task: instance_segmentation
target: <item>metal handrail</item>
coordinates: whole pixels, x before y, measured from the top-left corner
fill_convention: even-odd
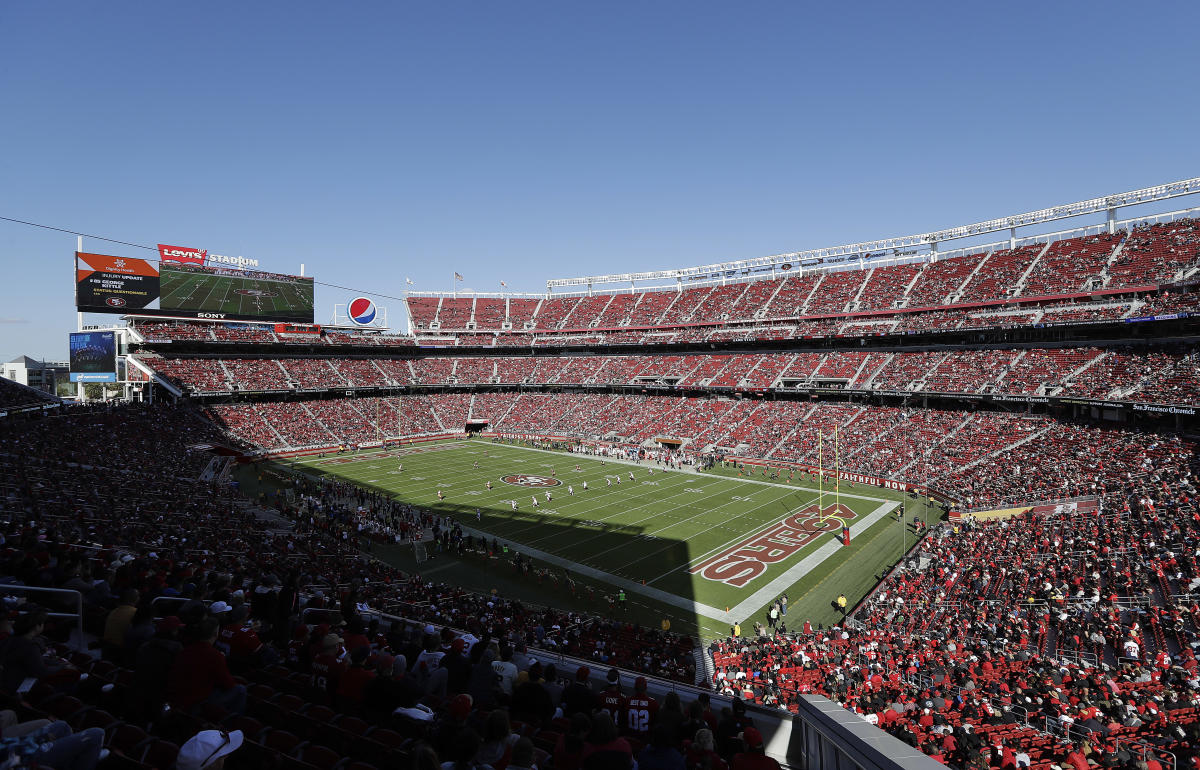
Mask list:
[[[50,593],[71,596],[77,609],[75,613],[47,612],[48,617],[61,618],[76,617],[75,647],[79,650],[85,649],[85,645],[83,633],[83,598],[81,592],[73,589],[52,588],[4,583],[0,583],[0,594],[11,592],[38,593]]]
[[[1178,767],[1176,754],[1164,748],[1158,747],[1125,737],[1117,737],[1115,745],[1119,749],[1122,743],[1132,748],[1137,749],[1143,759],[1149,754],[1154,754],[1161,760],[1168,760],[1169,764],[1165,770],[1174,770]]]

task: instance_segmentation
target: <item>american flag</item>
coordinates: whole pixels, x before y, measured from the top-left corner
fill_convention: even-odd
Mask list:
[[[456,272],[454,274],[455,279],[459,281],[463,281],[464,280],[463,276],[460,273]]]

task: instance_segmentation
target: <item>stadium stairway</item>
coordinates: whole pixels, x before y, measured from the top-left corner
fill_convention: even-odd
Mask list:
[[[1019,296],[1023,293],[1029,278],[1033,271],[1041,261],[1051,247],[1052,242],[1048,241],[1045,245],[1032,260],[1013,286],[1010,296],[1015,297]]]
[[[1114,265],[1119,258],[1127,241],[1127,237],[1121,240],[1106,261],[1101,271],[1101,287],[1107,287],[1112,279],[1109,269]]]
[[[1006,452],[1013,450],[1040,438],[1052,429],[1053,425],[1047,425],[1036,432],[1011,444],[999,447],[991,452],[982,456],[975,460],[965,464],[958,468],[939,475],[930,481],[953,472],[963,472],[984,462],[990,458],[998,456]]]

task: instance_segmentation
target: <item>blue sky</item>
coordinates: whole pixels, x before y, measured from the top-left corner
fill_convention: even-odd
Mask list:
[[[144,244],[162,242],[257,258],[265,268],[291,273],[303,263],[318,280],[399,296],[410,276],[420,289],[448,290],[454,269],[476,290],[543,290],[547,278],[684,266],[919,232],[1200,174],[1195,36],[1199,4],[1037,3],[515,3],[2,3],[0,13],[0,214]],[[66,358],[66,333],[74,327],[70,273],[74,237],[0,222],[0,260],[7,278],[0,318],[0,357]],[[322,287],[317,293],[318,322],[348,293]],[[87,240],[87,249],[136,257],[151,253]]]

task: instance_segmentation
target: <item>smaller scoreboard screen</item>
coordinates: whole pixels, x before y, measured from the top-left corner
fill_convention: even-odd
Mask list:
[[[71,333],[69,341],[70,382],[117,382],[117,359],[116,334],[112,330],[100,332],[87,332]]]

